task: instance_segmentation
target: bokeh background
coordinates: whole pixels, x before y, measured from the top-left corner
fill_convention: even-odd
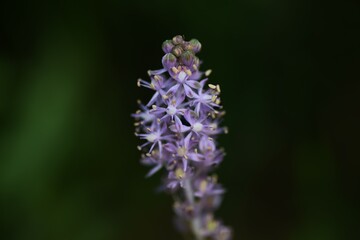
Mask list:
[[[137,109],[136,100],[150,98],[150,92],[136,87],[137,77],[146,78],[146,70],[161,68],[161,42],[181,33],[188,39],[197,38],[204,44],[200,57],[204,62],[202,69],[214,69],[209,80],[222,86],[222,99],[227,113],[225,123],[231,132],[220,139],[228,155],[218,171],[220,180],[228,190],[218,216],[235,229],[235,239],[258,240],[327,240],[360,239],[359,184],[359,94],[360,90],[359,57],[359,5],[357,1],[320,2],[316,1],[253,0],[191,1],[124,1],[106,0],[95,2],[82,0],[76,1],[34,1],[1,1],[0,6],[0,240],[131,240],[135,239],[180,240],[181,236],[172,227],[171,197],[154,191],[161,180],[159,174],[150,179],[143,179],[147,169],[139,164],[138,141],[133,134],[133,123],[129,115]]]

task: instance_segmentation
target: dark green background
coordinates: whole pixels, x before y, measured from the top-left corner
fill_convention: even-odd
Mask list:
[[[204,59],[203,69],[213,68],[210,82],[222,84],[222,101],[227,112],[225,123],[231,132],[220,139],[228,154],[218,171],[220,180],[228,190],[218,215],[235,230],[235,239],[254,240],[327,240],[360,239],[358,198],[359,190],[359,69],[360,63],[359,52],[359,4],[355,1],[322,2],[314,1],[276,1],[254,0],[230,1],[104,1],[93,3],[86,1],[7,1],[0,4],[0,238],[6,240],[95,240],[182,239],[172,226],[171,197],[155,192],[160,180],[160,175],[144,180],[147,169],[139,164],[138,140],[134,137],[131,113],[136,110],[136,99],[149,99],[150,92],[136,87],[136,78],[146,78],[146,70],[161,68],[161,42],[178,33],[188,38],[198,38],[204,45],[199,58]]]

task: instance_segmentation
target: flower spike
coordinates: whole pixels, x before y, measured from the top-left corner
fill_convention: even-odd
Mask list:
[[[222,161],[225,154],[222,149],[218,148],[217,138],[219,134],[227,133],[227,128],[220,126],[224,112],[221,105],[219,85],[210,83],[206,85],[211,69],[204,72],[199,71],[200,61],[196,55],[202,48],[201,44],[196,38],[186,42],[183,36],[178,35],[163,42],[162,49],[165,54],[162,58],[162,69],[148,71],[149,81],[138,79],[137,85],[153,91],[153,95],[145,106],[139,100],[139,109],[132,115],[135,119],[135,135],[144,141],[137,148],[143,152],[141,163],[152,168],[145,177],[149,177],[162,170],[166,172],[162,189],[165,189],[175,197],[174,209],[179,227],[183,231],[192,234],[196,240],[232,240],[232,231],[213,216],[220,203],[225,191],[212,172]]]

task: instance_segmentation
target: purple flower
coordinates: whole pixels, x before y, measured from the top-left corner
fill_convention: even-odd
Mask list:
[[[217,139],[218,135],[228,131],[225,127],[220,126],[222,117],[225,113],[222,109],[220,98],[220,86],[213,84],[206,85],[207,78],[211,73],[210,69],[204,72],[199,71],[200,61],[196,54],[201,50],[201,44],[196,38],[186,42],[183,37],[178,35],[173,38],[164,42],[162,48],[165,54],[162,59],[163,68],[158,70],[148,70],[150,81],[139,79],[137,83],[139,87],[146,87],[154,93],[146,105],[139,102],[140,109],[132,115],[136,119],[135,126],[135,135],[144,141],[138,148],[142,153],[141,163],[152,168],[146,176],[151,176],[162,169],[167,172],[163,185],[163,189],[167,189],[174,197],[175,201],[174,208],[177,218],[177,223],[182,225],[180,230],[191,232],[197,240],[211,239],[216,240],[230,240],[232,235],[230,229],[214,218],[214,211],[219,207],[225,191],[217,181],[217,177],[209,175],[223,161],[224,151],[218,148]]]

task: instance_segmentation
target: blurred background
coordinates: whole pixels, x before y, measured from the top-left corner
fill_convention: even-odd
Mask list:
[[[228,154],[218,171],[220,180],[227,189],[223,204],[217,215],[235,230],[235,239],[258,240],[327,240],[360,239],[359,180],[360,159],[359,148],[359,94],[360,90],[359,57],[359,5],[357,1],[328,2],[304,1],[223,0],[219,1],[125,1],[105,0],[94,3],[90,1],[1,1],[0,6],[0,239],[9,240],[128,240],[137,239],[180,240],[181,236],[173,229],[171,197],[154,191],[160,182],[160,173],[149,179],[143,178],[148,169],[139,164],[139,153],[136,148],[139,142],[133,134],[133,121],[129,115],[137,109],[136,99],[149,99],[151,92],[136,87],[137,77],[147,78],[147,69],[161,68],[161,43],[179,33],[187,39],[196,38],[202,42],[203,49],[199,56],[204,62],[202,69],[214,69],[209,81],[222,85],[222,99],[227,112],[225,123],[231,132],[220,139]]]

